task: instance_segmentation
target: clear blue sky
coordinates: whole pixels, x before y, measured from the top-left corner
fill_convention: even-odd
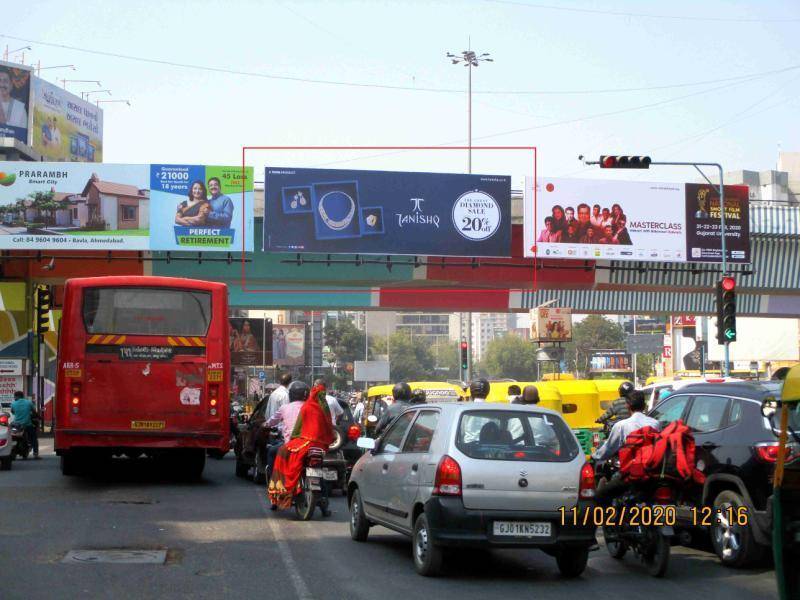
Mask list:
[[[744,81],[619,93],[561,95],[479,94],[488,91],[559,91],[652,87],[731,78],[800,65],[797,30],[800,26],[800,3],[795,1],[673,2],[559,0],[383,2],[230,0],[208,1],[33,0],[5,3],[0,34],[97,51],[279,76],[422,88],[467,89],[466,67],[450,65],[444,53],[466,49],[469,37],[474,50],[491,53],[496,62],[480,66],[474,73],[474,144],[539,146],[539,175],[608,176],[597,169],[583,170],[576,158],[580,152],[593,157],[602,152],[651,153],[655,159],[722,161],[727,170],[774,168],[779,142],[784,150],[800,150],[800,69]],[[43,71],[44,78],[98,79],[118,97],[133,103],[105,105],[105,162],[239,163],[242,145],[429,145],[466,142],[466,94],[326,85],[212,72],[133,61],[0,37],[2,48],[32,45],[24,60],[49,65],[75,63],[79,71]],[[465,152],[400,153],[339,163],[359,154],[338,152],[253,154],[250,165],[315,166],[334,164],[347,168],[443,171],[466,171]],[[526,154],[475,152],[473,171],[521,176],[532,172]],[[695,173],[660,170],[645,174],[651,180],[697,179]],[[593,118],[588,117],[646,105],[654,107]],[[613,172],[611,177],[642,176],[638,173]],[[91,88],[74,83],[68,88],[76,92]]]

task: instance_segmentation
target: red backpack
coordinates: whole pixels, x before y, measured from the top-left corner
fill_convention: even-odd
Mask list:
[[[629,481],[646,480],[652,477],[661,477],[665,476],[701,484],[705,482],[705,475],[696,468],[695,443],[691,430],[680,420],[670,423],[661,433],[650,427],[645,427],[630,434],[619,452],[620,470],[624,478]]]

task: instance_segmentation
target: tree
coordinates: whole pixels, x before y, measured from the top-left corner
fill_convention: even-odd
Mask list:
[[[334,356],[335,361],[341,363],[351,362],[364,359],[365,345],[365,333],[357,328],[350,320],[327,321],[324,330],[324,342],[330,349]]]
[[[370,340],[370,354],[388,355],[390,364],[390,378],[392,382],[407,381],[415,381],[435,379],[435,357],[430,345],[418,339],[414,339],[408,334],[404,332],[398,332],[389,336],[387,349],[387,337],[376,336]]]
[[[446,380],[451,379],[458,380],[461,378],[460,371],[460,352],[458,342],[453,341],[449,342],[440,342],[433,345],[432,350],[435,360],[436,380]]]
[[[586,373],[588,370],[591,351],[599,349],[622,349],[624,345],[624,332],[621,326],[599,315],[589,315],[583,321],[576,323],[573,327],[573,341],[565,346],[567,362],[575,371]]]
[[[536,370],[535,351],[533,344],[515,335],[507,335],[490,341],[483,360],[479,365],[481,373],[486,376],[496,378],[511,378],[523,381],[529,381],[535,379]]]

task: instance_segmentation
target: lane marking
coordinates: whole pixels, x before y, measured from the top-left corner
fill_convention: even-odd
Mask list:
[[[259,486],[257,493],[260,505],[266,517],[273,535],[277,543],[280,555],[299,600],[313,600],[313,597],[294,559],[290,548],[279,521],[273,517],[273,513],[266,504],[266,498],[263,487]]]

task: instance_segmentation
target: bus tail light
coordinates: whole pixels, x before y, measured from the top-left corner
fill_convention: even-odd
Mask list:
[[[81,384],[77,382],[72,382],[70,389],[71,405],[73,414],[78,414],[81,400]]]
[[[210,401],[209,399],[210,411],[210,416],[217,416],[217,407],[219,399],[219,386],[215,385],[211,385],[209,388],[209,393]]]

